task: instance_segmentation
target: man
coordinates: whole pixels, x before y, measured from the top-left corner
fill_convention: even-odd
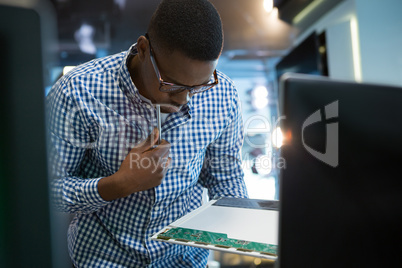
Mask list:
[[[241,114],[237,92],[231,80],[215,69],[223,46],[222,24],[218,13],[211,3],[205,0],[163,0],[152,17],[147,34],[138,38],[137,43],[125,52],[92,61],[79,66],[60,79],[53,87],[47,98],[51,139],[52,167],[55,178],[52,184],[52,191],[54,202],[59,210],[75,214],[68,231],[68,247],[73,264],[78,267],[206,267],[208,250],[151,241],[150,236],[177,219],[201,205],[203,188],[207,188],[210,198],[225,196],[246,197],[240,154],[243,139]],[[162,113],[162,132],[157,132],[156,104],[160,104]],[[163,140],[158,144],[159,134]]]

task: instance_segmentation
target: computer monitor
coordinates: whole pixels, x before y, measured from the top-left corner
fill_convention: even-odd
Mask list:
[[[45,89],[43,72],[41,19],[36,11],[30,8],[13,7],[0,4],[0,85],[1,90],[0,105],[0,119],[1,123],[0,140],[0,267],[52,267],[51,233],[48,186],[44,101],[44,95]]]
[[[280,172],[280,198],[279,247],[278,267],[282,268],[297,267],[321,268],[342,267],[394,267],[402,264],[402,177],[400,172],[402,161],[402,88],[380,85],[338,81],[323,77],[290,74],[281,77],[280,94],[280,107],[281,115],[287,117],[281,121],[281,127],[285,137],[285,143],[281,149],[281,154],[287,166]]]

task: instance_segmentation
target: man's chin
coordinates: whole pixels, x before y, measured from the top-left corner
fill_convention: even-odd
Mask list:
[[[165,105],[161,106],[161,112],[164,113],[175,113],[179,111],[180,111],[181,107],[179,107],[171,105]]]

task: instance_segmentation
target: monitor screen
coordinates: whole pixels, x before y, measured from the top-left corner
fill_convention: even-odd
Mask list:
[[[280,122],[286,139],[280,155],[286,160],[286,167],[280,173],[280,198],[279,264],[281,268],[296,267],[391,267],[402,260],[402,181],[400,173],[402,154],[402,88],[379,85],[337,81],[322,77],[291,74],[281,78],[280,93],[280,110],[285,119]]]
[[[41,26],[41,19],[36,11],[30,8],[24,8],[0,5],[0,82],[1,86],[0,109],[1,130],[0,135],[0,267],[52,267],[52,257],[48,187],[45,122],[44,101],[44,81],[42,53]]]

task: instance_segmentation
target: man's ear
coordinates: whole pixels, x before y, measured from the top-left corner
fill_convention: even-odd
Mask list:
[[[137,54],[140,60],[143,61],[146,57],[146,55],[150,54],[149,49],[150,49],[150,45],[149,42],[145,36],[140,36],[137,41],[137,48],[138,54]]]

